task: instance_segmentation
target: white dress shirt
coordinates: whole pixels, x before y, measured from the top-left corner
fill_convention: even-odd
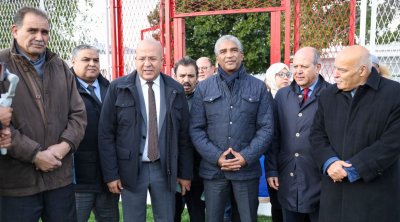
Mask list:
[[[139,74],[142,91],[144,99],[146,111],[146,118],[147,116],[146,124],[147,122],[146,129],[146,139],[143,153],[142,157],[142,161],[150,161],[147,155],[148,155],[148,141],[149,133],[148,131],[149,113],[148,90],[148,85],[146,80],[142,79]],[[155,96],[157,115],[157,125],[159,129],[160,124],[159,120],[160,112],[160,76],[159,76],[152,82],[154,82],[152,88],[154,92]]]

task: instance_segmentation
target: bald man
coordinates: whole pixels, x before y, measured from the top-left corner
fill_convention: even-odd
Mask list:
[[[197,59],[196,63],[198,67],[199,72],[198,75],[198,81],[202,81],[213,75],[215,71],[215,67],[212,62],[210,58],[206,57],[199,57],[201,58]]]
[[[400,221],[400,142],[399,138],[400,124],[400,84],[382,77],[372,67],[368,50],[361,46],[351,46],[346,48],[338,54],[335,60],[335,66],[334,77],[336,84],[326,89],[319,98],[319,108],[316,114],[311,132],[310,140],[314,149],[312,153],[315,161],[323,173],[320,206],[319,221],[328,222],[341,222],[354,221],[371,222],[375,221],[396,222]]]
[[[277,128],[276,129],[275,139],[270,151],[271,155],[266,160],[267,180],[271,188],[278,190],[278,198],[282,208],[283,217],[285,222],[318,222],[318,214],[320,187],[321,176],[317,167],[313,161],[310,152],[313,148],[309,141],[310,130],[314,117],[316,111],[318,107],[317,100],[321,92],[327,88],[330,84],[326,82],[319,73],[321,69],[321,61],[319,52],[314,47],[304,47],[297,51],[293,58],[294,76],[294,81],[288,86],[280,89],[275,96],[277,114],[275,120]]]
[[[188,106],[183,87],[176,81],[160,72],[163,62],[162,53],[162,48],[159,42],[151,39],[141,41],[136,48],[135,64],[137,69],[130,74],[116,80],[112,82],[103,103],[99,126],[99,150],[104,179],[112,193],[121,193],[124,221],[131,221],[146,222],[146,208],[147,192],[150,193],[154,218],[155,221],[170,222],[174,220],[175,204],[175,192],[178,185],[183,195],[190,189],[193,168],[193,150],[190,144],[188,132],[188,125],[189,115]]]

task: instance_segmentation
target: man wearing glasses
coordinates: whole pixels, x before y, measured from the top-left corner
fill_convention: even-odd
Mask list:
[[[213,75],[215,71],[215,67],[212,62],[210,58],[206,57],[201,57],[196,61],[196,65],[197,63],[199,73],[198,74],[198,81],[202,81]]]
[[[320,182],[321,180],[320,171],[313,161],[310,152],[312,148],[309,141],[310,130],[317,107],[317,99],[320,93],[329,85],[319,73],[321,66],[320,56],[317,50],[311,47],[306,47],[301,49],[295,54],[293,62],[294,70],[294,80],[290,85],[279,90],[275,96],[277,113],[275,121],[277,127],[271,150],[272,155],[266,159],[268,183],[274,189],[279,190],[278,195],[278,199],[281,204],[283,213],[283,218],[285,222],[298,222],[309,221],[314,222],[318,221],[318,215],[320,191]]]

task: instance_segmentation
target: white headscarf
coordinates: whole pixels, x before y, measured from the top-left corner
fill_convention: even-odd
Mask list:
[[[285,68],[286,69],[289,71],[290,70],[288,66],[286,64],[282,63],[277,63],[273,64],[268,68],[266,72],[266,76],[265,81],[270,89],[272,96],[275,97],[275,95],[278,90],[277,83],[276,85],[275,75],[283,69]]]

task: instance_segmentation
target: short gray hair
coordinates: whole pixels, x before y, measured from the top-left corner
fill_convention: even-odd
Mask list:
[[[72,60],[75,59],[78,54],[81,50],[85,50],[88,49],[93,50],[97,52],[97,54],[99,54],[99,50],[94,46],[86,44],[82,44],[77,46],[72,50],[71,56]]]
[[[230,41],[234,42],[237,46],[240,52],[243,53],[244,53],[243,46],[239,39],[237,37],[230,35],[225,35],[221,37],[216,41],[214,49],[215,55],[218,55],[219,48],[221,43],[225,41]]]
[[[42,17],[48,21],[48,23],[50,23],[49,19],[46,13],[40,9],[32,7],[23,7],[19,9],[14,16],[13,20],[13,24],[18,27],[21,27],[23,24],[24,17],[29,13],[33,13],[34,14]]]

